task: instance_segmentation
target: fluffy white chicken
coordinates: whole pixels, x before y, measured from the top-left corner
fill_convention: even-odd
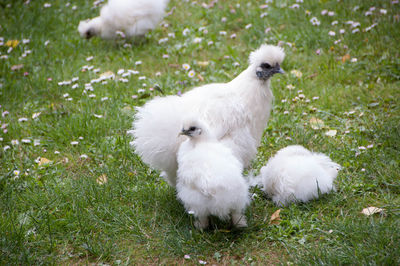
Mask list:
[[[337,176],[341,166],[333,161],[327,156],[321,153],[312,152],[299,145],[292,145],[278,151],[276,155],[269,159],[266,165],[261,169],[259,178],[263,185],[263,189],[272,199],[276,205],[285,206],[292,202],[297,201],[306,202],[317,197],[321,194],[327,193],[334,189],[333,181]]]
[[[194,119],[189,119],[184,123],[181,133],[189,138],[181,144],[177,154],[178,167],[176,188],[177,190],[177,196],[182,202],[189,213],[193,213],[196,218],[195,225],[197,229],[203,229],[207,227],[209,223],[208,216],[213,215],[225,220],[231,216],[233,225],[237,227],[246,227],[247,223],[244,211],[250,200],[249,196],[248,187],[242,175],[243,167],[237,158],[232,154],[231,150],[218,141],[216,137],[212,134],[204,123]]]
[[[100,16],[95,18],[82,21],[79,23],[78,30],[81,36],[88,39],[94,36],[99,36],[104,39],[113,39],[117,37],[117,32],[123,32],[128,37],[144,35],[148,31],[155,28],[164,16],[164,11],[169,1],[170,0],[109,0],[107,4],[102,7],[100,12]]]
[[[249,55],[249,67],[231,81],[227,83],[215,83],[195,88],[181,96],[158,97],[150,101],[143,106],[138,108],[132,131],[134,138],[133,145],[137,154],[141,156],[142,160],[153,168],[163,171],[162,175],[171,185],[175,187],[177,166],[176,154],[183,139],[176,138],[181,129],[184,117],[191,114],[205,122],[219,141],[231,149],[236,157],[246,168],[255,156],[265,127],[269,118],[272,105],[273,96],[270,86],[270,79],[275,73],[284,73],[280,66],[285,56],[283,49],[277,46],[263,45]]]

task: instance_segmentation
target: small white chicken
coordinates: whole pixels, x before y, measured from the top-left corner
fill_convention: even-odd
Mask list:
[[[327,193],[334,189],[333,181],[337,176],[341,166],[333,161],[327,156],[321,153],[312,152],[299,145],[292,145],[279,150],[276,155],[269,159],[266,165],[261,168],[259,177],[257,177],[263,185],[263,189],[272,199],[275,204],[281,206],[285,206],[292,202],[297,201],[306,202],[317,197],[321,194]]]
[[[232,151],[234,155],[245,167],[249,167],[251,160],[255,157],[264,130],[267,124],[272,106],[273,95],[270,86],[270,79],[275,73],[284,73],[280,66],[285,56],[283,49],[276,46],[262,45],[250,54],[248,68],[229,83],[214,83],[195,88],[181,96],[158,97],[151,100],[137,110],[132,132],[134,139],[132,143],[136,152],[145,163],[158,170],[162,170],[162,175],[170,185],[175,186],[177,166],[176,154],[182,141],[176,138],[181,129],[184,117],[192,114],[206,123],[215,135],[217,139]]]
[[[100,16],[92,19],[85,20],[80,22],[78,28],[81,37],[88,39],[94,36],[99,36],[104,39],[115,39],[118,32],[128,37],[139,36],[143,35],[148,31],[155,28],[162,19],[169,0],[109,0],[107,4],[102,7],[100,12]]]
[[[225,220],[231,217],[232,222],[235,227],[246,227],[247,223],[244,211],[250,200],[247,184],[242,175],[243,166],[229,149],[219,142],[215,136],[208,128],[205,124],[196,119],[189,119],[184,122],[180,135],[184,135],[189,138],[181,144],[177,156],[178,166],[176,190],[177,188],[177,196],[182,202],[188,212],[193,213],[196,218],[195,223],[196,228],[201,229],[208,227],[209,223],[209,216],[213,215]]]

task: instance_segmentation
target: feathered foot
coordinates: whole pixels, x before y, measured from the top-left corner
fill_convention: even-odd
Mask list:
[[[209,220],[207,216],[200,216],[202,217],[198,217],[198,218],[194,223],[194,224],[197,229],[202,229],[200,230],[207,228],[209,224]]]
[[[248,226],[246,218],[244,214],[236,212],[233,212],[232,215],[232,222],[235,227],[240,228],[244,228]]]

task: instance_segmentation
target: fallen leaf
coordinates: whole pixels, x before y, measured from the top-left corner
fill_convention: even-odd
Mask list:
[[[345,54],[342,58],[342,62],[344,63],[349,60],[350,60],[350,55],[349,54]]]
[[[19,41],[17,40],[10,40],[8,41],[7,41],[5,45],[9,47],[11,47],[15,48],[19,43]]]
[[[96,181],[99,185],[102,185],[108,182],[108,179],[106,175],[104,174],[103,174],[97,178]]]
[[[314,117],[312,117],[309,122],[310,122],[310,124],[311,128],[315,130],[322,129],[324,126],[324,122],[321,120]]]
[[[280,224],[281,219],[280,218],[280,213],[281,209],[278,209],[278,210],[274,212],[271,216],[270,220],[270,224],[272,224],[276,225]]]
[[[335,136],[337,134],[337,130],[330,130],[326,132],[325,131],[325,135],[331,137]]]
[[[209,65],[209,61],[198,61],[197,64],[202,67],[207,67]]]
[[[314,73],[310,75],[307,77],[311,79],[317,76],[318,74],[319,73]]]
[[[41,157],[39,163],[38,164],[39,166],[44,165],[51,163],[52,162],[48,159],[43,157]]]
[[[169,67],[174,68],[180,68],[181,66],[177,64],[168,64]]]
[[[11,66],[11,70],[14,71],[18,70],[22,68],[23,68],[24,65],[22,64],[17,64],[19,65],[15,65]]]
[[[200,81],[204,81],[204,78],[199,74],[196,76],[198,77]]]
[[[372,215],[376,213],[380,213],[383,212],[383,209],[376,207],[367,207],[369,208],[365,208],[360,212],[363,214],[367,216],[368,216]]]

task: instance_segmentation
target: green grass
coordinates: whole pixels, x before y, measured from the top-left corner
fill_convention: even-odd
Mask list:
[[[399,5],[386,1],[304,1],[297,10],[290,8],[296,1],[275,1],[266,9],[260,9],[261,1],[220,1],[210,10],[186,1],[171,0],[168,10],[175,6],[173,14],[163,19],[168,26],[161,26],[146,35],[145,39],[108,41],[80,39],[76,29],[79,21],[97,15],[99,11],[88,1],[48,1],[52,7],[44,8],[45,1],[0,1],[0,36],[4,38],[0,51],[1,158],[0,175],[0,264],[85,264],[89,263],[124,264],[198,264],[199,260],[220,264],[363,264],[400,265],[400,108]],[[280,225],[269,225],[269,218],[278,208],[257,189],[252,190],[256,197],[247,211],[249,227],[241,231],[232,230],[228,224],[214,219],[212,228],[203,232],[194,229],[193,222],[175,196],[175,191],[164,182],[157,172],[144,165],[129,146],[130,138],[126,133],[130,128],[135,108],[161,92],[148,89],[158,85],[165,94],[175,94],[203,84],[229,81],[246,68],[249,53],[263,43],[277,44],[281,42],[287,55],[283,67],[288,74],[274,77],[272,84],[275,97],[274,108],[253,168],[257,171],[277,150],[291,144],[300,144],[310,149],[325,153],[344,167],[336,181],[337,191],[305,204],[294,204],[282,209]],[[107,80],[107,84],[95,83],[92,91],[83,92],[86,84],[108,70],[116,74],[119,69],[134,69],[141,73],[126,78],[130,81]],[[367,217],[359,212],[368,205],[383,208],[385,212]],[[310,125],[311,117],[324,121],[324,128],[315,130]],[[187,62],[197,74],[191,79],[180,66]],[[59,86],[58,82],[69,80],[78,76],[77,89],[71,85]],[[360,32],[353,33],[350,25],[344,23],[350,20],[360,22]],[[11,52],[6,44],[8,40],[21,41]],[[100,72],[82,71],[83,65],[91,65]],[[52,163],[39,165],[37,157],[47,158]],[[314,27],[309,20],[315,16],[322,23]],[[336,12],[334,16],[320,15],[323,9]],[[104,175],[108,181],[101,185],[95,180]],[[289,73],[295,69],[303,74],[298,78]],[[371,6],[376,7],[371,16],[364,16]],[[324,135],[330,129],[338,133],[332,137]],[[200,43],[192,43],[195,37],[204,38]],[[202,26],[207,27],[208,33],[197,31]],[[374,23],[378,25],[369,31],[364,30]],[[159,40],[167,37],[169,41],[159,44]],[[335,31],[336,37],[329,36],[328,31]],[[186,36],[182,33],[185,28],[191,30]],[[201,61],[209,61],[208,66],[201,66]],[[21,65],[21,69],[11,70],[12,66]],[[346,54],[350,55],[349,60],[341,61]],[[29,139],[31,143],[22,143],[22,139]],[[40,112],[39,116],[33,120],[32,115]],[[34,145],[34,140],[40,140],[40,145]],[[261,18],[263,11],[269,14]],[[236,39],[229,38],[235,32]]]

